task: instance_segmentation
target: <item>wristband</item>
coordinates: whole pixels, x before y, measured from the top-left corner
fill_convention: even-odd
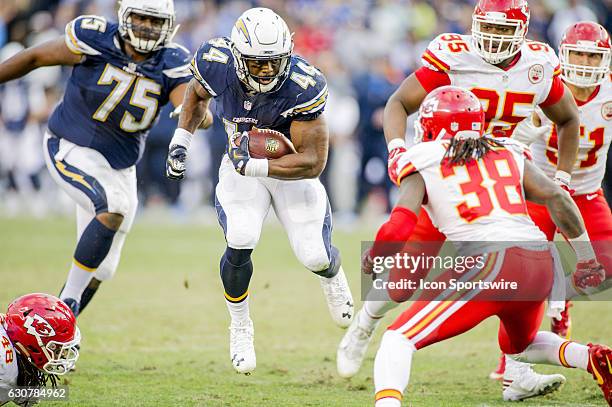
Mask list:
[[[267,159],[256,159],[252,158],[247,161],[245,172],[245,176],[256,177],[267,177],[269,168]]]
[[[173,136],[170,142],[170,146],[177,145],[183,147],[188,151],[193,137],[193,134],[186,130],[182,128],[177,128],[175,131]]]
[[[577,260],[580,261],[595,259],[595,254],[588,235],[586,229],[585,232],[576,238],[572,238],[568,239],[575,251],[576,252]]]
[[[389,152],[397,148],[404,148],[406,147],[405,140],[402,138],[394,138],[389,142],[387,146]]]
[[[557,170],[555,173],[554,179],[556,182],[560,182],[564,185],[569,186],[571,182],[571,174],[561,170]]]

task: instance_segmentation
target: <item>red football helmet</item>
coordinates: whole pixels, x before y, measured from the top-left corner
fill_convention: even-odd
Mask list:
[[[472,33],[475,49],[484,60],[492,64],[498,64],[515,55],[519,52],[527,34],[530,15],[528,4],[526,0],[479,0],[475,8],[472,18]],[[482,31],[481,26],[483,23],[496,25],[509,26],[514,28],[514,34],[510,35],[501,35]]]
[[[4,318],[4,327],[17,352],[22,356],[26,358],[39,369],[50,374],[63,375],[73,368],[79,356],[78,347],[80,340],[80,332],[76,324],[76,320],[70,308],[58,298],[47,294],[35,293],[25,295],[14,300],[9,306]]]
[[[471,91],[455,86],[444,86],[434,90],[425,98],[420,107],[415,125],[415,142],[449,139],[454,137],[471,138],[478,138],[483,136],[485,127],[485,113],[479,100]]]
[[[574,24],[567,29],[562,39],[559,54],[562,71],[561,75],[564,81],[579,87],[588,87],[597,86],[607,79],[610,64],[612,48],[609,34],[600,24],[588,21],[582,21]],[[601,63],[597,66],[570,63],[570,51],[588,53],[598,53],[602,54]]]

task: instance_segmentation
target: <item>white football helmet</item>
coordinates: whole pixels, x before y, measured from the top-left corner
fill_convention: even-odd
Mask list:
[[[173,0],[120,0],[118,12],[119,30],[120,35],[135,48],[135,50],[141,53],[148,53],[160,49],[171,41],[178,28],[174,26],[175,16]],[[163,19],[163,24],[159,27],[148,28],[135,26],[132,21],[132,14]]]
[[[252,8],[243,13],[236,22],[231,32],[232,50],[234,56],[236,72],[239,79],[251,90],[262,93],[275,91],[283,84],[288,75],[293,47],[292,34],[284,20],[270,9],[264,8]],[[247,61],[270,62],[273,71],[272,75],[259,76],[250,72]]]

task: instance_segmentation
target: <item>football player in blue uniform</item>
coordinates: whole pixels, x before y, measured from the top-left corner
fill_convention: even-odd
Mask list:
[[[112,23],[99,16],[81,16],[67,24],[64,37],[24,50],[0,65],[0,83],[18,78],[39,67],[53,65],[72,65],[73,69],[63,99],[51,115],[44,139],[45,160],[52,177],[77,204],[77,221],[78,241],[67,280],[60,296],[76,315],[86,306],[101,282],[112,277],[118,265],[122,248],[133,221],[137,206],[135,165],[141,156],[147,132],[154,123],[161,106],[170,101],[175,105],[181,104],[190,77],[189,66],[191,55],[186,49],[171,42],[176,30],[173,0],[122,0],[118,11],[119,23]]]
[[[231,317],[230,334],[230,355],[234,368],[240,373],[249,373],[256,367],[256,358],[253,344],[254,328],[249,315],[248,288],[253,269],[251,254],[259,239],[263,222],[271,206],[284,227],[295,255],[304,266],[319,276],[333,320],[342,328],[349,325],[353,315],[353,302],[337,249],[331,245],[331,213],[325,189],[318,179],[326,163],[329,140],[328,130],[323,114],[328,91],[325,79],[321,72],[293,53],[292,35],[284,21],[270,9],[254,8],[243,13],[235,23],[230,38],[212,39],[200,47],[192,62],[193,80],[189,83],[179,120],[179,125],[171,142],[167,165],[167,176],[182,179],[193,131],[204,117],[211,99],[215,98],[216,114],[224,123],[228,137],[228,150],[219,169],[219,182],[216,188],[216,210],[228,245],[220,261],[221,277],[224,286],[226,303]],[[256,159],[249,156],[247,131],[254,128],[278,130],[290,138],[297,151],[274,160]]]

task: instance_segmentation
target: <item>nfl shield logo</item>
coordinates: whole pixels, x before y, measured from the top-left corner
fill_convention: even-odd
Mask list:
[[[249,110],[250,111],[252,107],[252,103],[249,101],[244,101],[244,108],[245,110]]]

